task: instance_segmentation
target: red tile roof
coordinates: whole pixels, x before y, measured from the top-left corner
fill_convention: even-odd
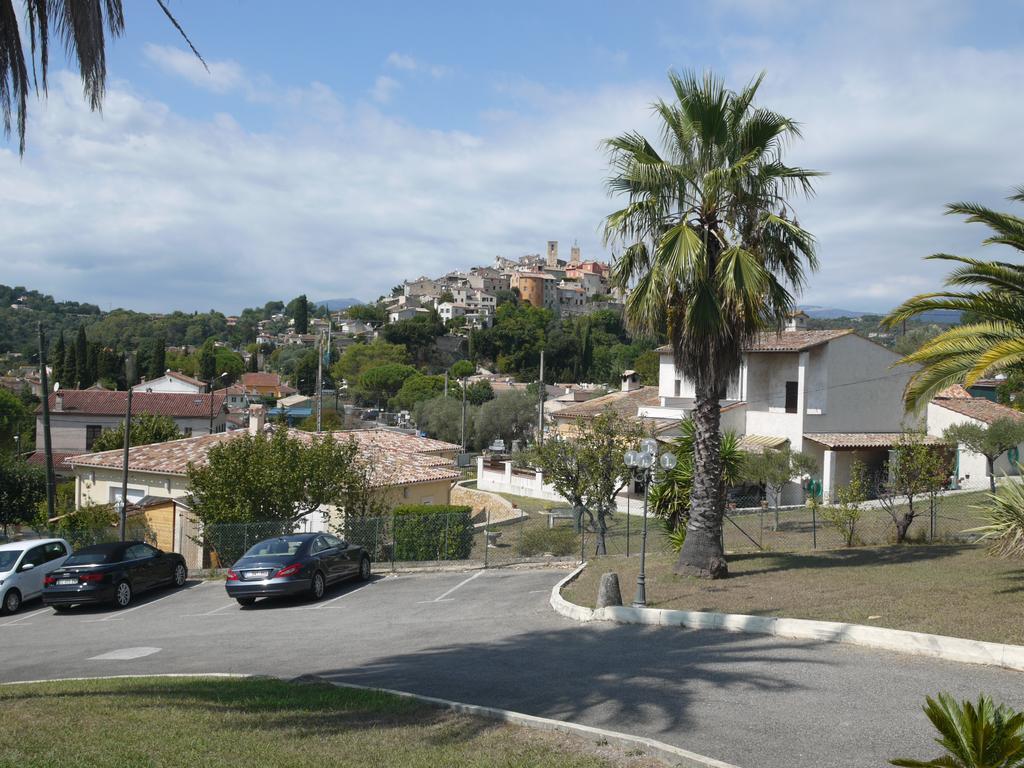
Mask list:
[[[906,433],[896,432],[894,433],[805,433],[804,437],[828,448],[839,449],[880,448],[890,448],[899,444]],[[942,445],[945,441],[941,438],[929,435],[924,435],[919,437],[922,443],[932,445]]]
[[[66,460],[78,454],[76,452],[53,452],[53,460],[54,470],[67,472],[71,471],[72,465]],[[45,467],[45,453],[40,450],[29,454],[26,460],[29,464],[41,466]]]
[[[960,384],[954,384],[942,390],[935,395],[935,399],[970,399],[974,396]]]
[[[832,330],[803,330],[783,331],[779,333],[762,333],[746,348],[746,352],[801,352],[821,345],[838,338],[855,333],[852,329],[836,329]],[[670,345],[663,345],[657,352],[664,354],[673,352]]]
[[[632,418],[636,417],[640,407],[661,405],[657,386],[645,386],[629,392],[615,391],[605,395],[582,402],[576,403],[551,414],[559,423],[580,418],[593,418],[606,411],[612,411],[620,416]]]
[[[256,387],[278,387],[282,385],[281,377],[277,373],[254,372],[247,372],[242,375],[241,380],[242,385],[249,388]]]
[[[1009,407],[984,398],[972,398],[967,399],[953,398],[945,399],[937,398],[932,401],[934,404],[984,423],[990,424],[1001,418],[1009,418],[1015,420],[1024,420],[1024,413]]]
[[[223,408],[225,396],[222,392],[216,392],[212,395],[205,393],[179,393],[135,392],[132,398],[132,409],[134,414],[144,413],[168,416],[175,418],[208,418],[212,411],[215,415]],[[103,390],[61,390],[48,396],[51,415],[58,417],[63,413],[124,416],[126,408],[127,392]]]

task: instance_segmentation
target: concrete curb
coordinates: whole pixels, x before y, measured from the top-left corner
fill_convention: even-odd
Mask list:
[[[599,609],[592,609],[569,602],[561,594],[562,587],[574,580],[583,570],[585,563],[552,588],[550,605],[559,614],[579,622],[609,621],[618,623],[686,627],[692,629],[714,629],[771,635],[780,637],[839,643],[965,663],[995,666],[1024,672],[1024,646],[996,643],[878,627],[836,622],[717,613],[616,606]]]
[[[739,768],[733,765],[655,740],[594,727],[495,708],[468,704],[391,689],[334,681],[313,675],[296,678],[296,682],[325,682],[338,687],[384,693],[422,702],[461,713],[540,730],[552,731],[587,737],[628,749],[640,749],[672,766],[683,768]]]
[[[391,689],[335,681],[316,675],[303,675],[292,679],[278,678],[295,683],[324,682],[336,687],[383,693],[414,700],[462,713],[540,730],[554,731],[589,737],[625,748],[643,748],[646,752],[671,765],[681,768],[738,768],[737,766],[700,755],[681,748],[651,739],[598,728],[495,708],[468,704]],[[140,678],[144,677],[167,678],[252,678],[264,676],[238,673],[169,673],[171,674],[114,675],[87,677],[73,677],[7,682],[0,685],[5,686],[60,682]]]

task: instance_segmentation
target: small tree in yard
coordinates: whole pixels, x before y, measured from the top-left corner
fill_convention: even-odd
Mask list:
[[[996,460],[1009,451],[1024,442],[1024,418],[1012,417],[1002,417],[985,426],[977,423],[966,423],[950,426],[944,432],[944,438],[986,458],[991,492],[996,491],[994,464]]]
[[[838,530],[843,538],[845,546],[850,547],[855,543],[857,525],[862,515],[862,505],[868,498],[868,481],[866,468],[862,462],[855,460],[852,465],[850,483],[836,490],[836,504],[822,509],[822,516]]]
[[[46,495],[46,474],[42,468],[28,464],[22,460],[0,452],[0,526],[6,535],[10,526],[16,525],[29,521],[33,516],[37,505]]]
[[[184,437],[171,417],[151,414],[143,414],[132,419],[130,435],[130,445],[135,446],[164,442]],[[123,422],[116,427],[103,430],[99,436],[94,440],[91,450],[95,452],[119,449],[123,448],[124,438],[124,428]]]
[[[892,519],[896,534],[896,543],[903,543],[914,520],[927,508],[929,512],[934,512],[938,498],[947,486],[950,464],[948,456],[941,446],[926,444],[921,433],[906,432],[902,434],[893,449],[889,460],[877,485],[877,499]]]
[[[528,455],[531,461],[544,472],[545,482],[549,483],[573,506],[585,510],[590,524],[596,533],[595,555],[607,554],[606,537],[608,517],[614,513],[616,496],[629,480],[630,473],[623,460],[624,452],[636,446],[644,432],[636,421],[607,412],[590,419],[579,419],[576,423],[576,433],[572,438],[552,439],[532,448]]]
[[[768,503],[774,510],[774,531],[779,528],[779,512],[782,490],[786,483],[804,474],[815,474],[818,469],[817,463],[813,457],[787,447],[780,449],[765,449],[762,453],[749,455],[745,463],[745,475],[751,480],[764,487]]]

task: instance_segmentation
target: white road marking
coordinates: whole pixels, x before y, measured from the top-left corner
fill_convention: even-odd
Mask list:
[[[89,658],[90,661],[113,661],[132,660],[158,653],[161,649],[156,647],[130,647],[116,650]]]
[[[318,610],[326,607],[337,601],[356,593],[361,590],[372,585],[374,581],[367,581],[361,585],[338,596],[314,606],[309,606],[304,609],[309,610]]]
[[[163,595],[155,599],[131,608],[117,610],[115,613],[100,619],[86,620],[83,623],[105,622],[119,619],[125,615],[134,611],[144,608],[168,598],[176,596],[202,585],[203,581],[198,584],[181,588]]]
[[[457,590],[466,584],[480,576],[485,572],[482,569],[453,587],[434,600],[428,602],[440,602]]]
[[[237,604],[234,600],[210,611],[204,613],[198,614],[188,614],[184,616],[189,617],[198,617],[215,615],[215,614],[228,608],[236,606]]]
[[[32,611],[30,611],[17,618],[2,624],[0,626],[8,626],[18,624],[28,618],[47,609],[45,605]]]

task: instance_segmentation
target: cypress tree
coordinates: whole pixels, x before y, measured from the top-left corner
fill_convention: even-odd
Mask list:
[[[91,384],[91,382],[87,383],[88,373],[88,344],[84,324],[80,324],[78,331],[75,344],[76,376],[76,388],[83,389]]]
[[[308,333],[308,301],[304,294],[298,297],[296,301],[294,319],[294,326],[296,334],[304,334]]]
[[[77,363],[77,345],[73,344],[67,346],[63,368],[63,372],[66,379],[62,384],[66,388],[77,389],[79,381]]]
[[[98,378],[100,345],[97,343],[87,343],[87,355],[85,369],[85,378],[83,384],[83,388],[91,386],[97,382]]]
[[[166,371],[166,340],[162,337],[158,337],[154,342],[152,353],[147,374],[149,379],[157,378],[164,375]]]
[[[66,380],[64,372],[64,366],[66,351],[63,330],[60,333],[51,355],[51,363],[53,370],[52,377],[53,381],[64,385]]]
[[[259,350],[255,349],[251,354],[247,362],[246,370],[253,373],[258,372],[259,354]]]

